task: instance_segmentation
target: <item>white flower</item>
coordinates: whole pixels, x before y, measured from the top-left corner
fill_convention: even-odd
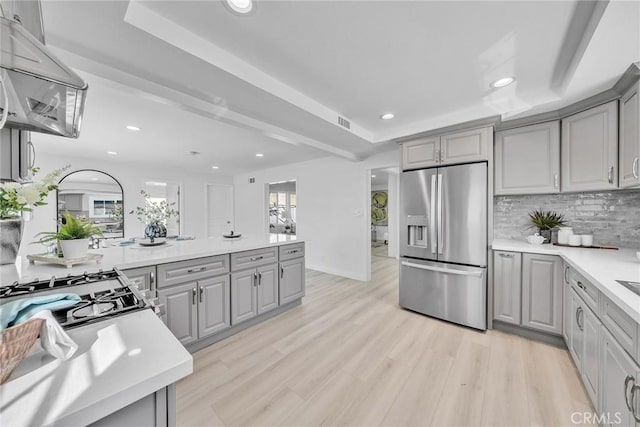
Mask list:
[[[32,205],[42,200],[40,195],[41,191],[35,186],[24,186],[17,192],[18,198],[18,202],[25,204]],[[21,199],[25,200],[24,203]]]
[[[14,192],[20,188],[21,184],[14,182],[6,182],[2,184],[1,183],[0,188],[3,190],[7,192]]]
[[[16,200],[17,203],[22,204],[27,204],[27,199],[23,196],[18,196]]]

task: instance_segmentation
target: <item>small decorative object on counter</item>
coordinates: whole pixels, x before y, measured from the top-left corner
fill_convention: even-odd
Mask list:
[[[536,228],[539,230],[539,234],[551,243],[551,230],[557,227],[565,225],[565,221],[563,215],[550,211],[543,211],[542,208],[529,213],[531,224],[528,228]]]
[[[42,181],[22,184],[14,182],[7,182],[0,184],[0,264],[10,264],[15,262],[22,239],[23,223],[22,212],[30,212],[36,207],[46,205],[44,200],[50,191],[57,189],[58,177],[70,167],[68,165],[63,168],[54,170],[45,176]],[[32,175],[38,174],[39,168],[32,168]]]
[[[140,191],[145,200],[145,205],[141,207],[139,206],[134,210],[130,211],[130,215],[135,213],[139,221],[146,225],[145,230],[145,237],[150,238],[167,237],[167,230],[165,225],[167,220],[174,216],[178,216],[179,212],[171,207],[175,206],[175,202],[170,204],[163,200],[156,202],[151,200],[151,195],[143,190]]]
[[[44,235],[40,240],[34,243],[46,243],[52,241],[57,241],[62,249],[62,254],[64,258],[70,260],[84,258],[88,252],[90,239],[95,236],[103,237],[100,229],[88,220],[71,215],[68,211],[65,210],[58,232],[42,232],[37,235]]]
[[[569,242],[569,237],[574,234],[573,233],[573,229],[572,227],[568,227],[564,226],[566,227],[559,227],[558,236],[558,243],[563,244],[568,244]]]
[[[529,244],[539,245],[543,244],[546,239],[546,238],[540,235],[538,234],[540,233],[536,233],[533,235],[531,235],[527,237],[527,240]]]

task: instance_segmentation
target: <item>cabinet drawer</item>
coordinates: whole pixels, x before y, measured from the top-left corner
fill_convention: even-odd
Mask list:
[[[602,295],[601,300],[601,305],[600,316],[601,320],[605,326],[622,347],[631,355],[635,355],[635,341],[638,327],[636,322],[606,297]]]
[[[292,244],[279,246],[279,260],[282,261],[293,259],[305,256],[304,247],[304,243],[295,243],[297,244]]]
[[[276,263],[278,262],[278,246],[254,250],[241,252],[231,254],[231,271],[237,271],[252,268],[265,264]]]
[[[221,255],[220,256],[208,257],[159,265],[157,266],[158,282],[158,288],[163,288],[188,281],[192,281],[229,272],[229,255]]]
[[[599,292],[597,288],[572,268],[569,273],[570,277],[571,285],[581,297],[585,302],[594,312],[598,312],[599,296]]]

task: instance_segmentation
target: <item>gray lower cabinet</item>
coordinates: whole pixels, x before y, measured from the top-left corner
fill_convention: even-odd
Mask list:
[[[269,264],[252,269],[238,272],[231,273],[231,324],[234,325],[276,308],[279,306],[279,287],[278,264]]]
[[[640,83],[637,83],[623,95],[620,100],[620,128],[619,133],[620,137],[619,146],[619,186],[623,188],[640,186]]]
[[[171,385],[155,392],[91,424],[90,427],[120,427],[125,426],[148,427],[166,427],[175,426],[175,407],[176,403],[175,398],[175,386]]]
[[[582,371],[582,375],[583,383],[597,411],[599,406],[598,401],[600,362],[600,337],[601,324],[597,317],[590,309],[585,307],[581,321],[583,336]]]
[[[521,275],[522,265],[522,254],[513,252],[501,251],[494,251],[494,318],[501,321],[513,324],[520,325],[521,321],[521,297],[522,279]]]
[[[570,289],[570,297],[571,301],[570,308],[571,317],[570,315],[569,340],[567,343],[570,353],[573,358],[575,364],[579,371],[582,371],[583,335],[582,316],[586,306],[576,292],[572,289]]]
[[[156,275],[156,266],[149,266],[147,267],[143,267],[123,270],[123,272],[131,284],[135,285],[141,290],[149,291],[153,292],[155,297],[156,285],[155,279]]]
[[[640,377],[640,367],[628,356],[624,350],[604,327],[601,327],[601,349],[602,359],[600,377],[600,412],[608,418],[604,424],[630,427],[636,424],[631,408],[631,396],[634,395],[636,412],[640,412],[638,388],[633,391],[637,381]]]
[[[163,319],[167,326],[183,345],[216,333],[231,326],[229,300],[230,289],[229,274],[219,276],[159,289],[158,294],[159,302],[165,306],[165,312]]]
[[[283,262],[280,263],[280,284],[279,291],[280,305],[282,305],[303,297],[305,293],[305,267],[304,258],[301,258]]]
[[[562,260],[557,256],[524,253],[523,258],[522,289],[522,326],[558,335],[562,335]]]

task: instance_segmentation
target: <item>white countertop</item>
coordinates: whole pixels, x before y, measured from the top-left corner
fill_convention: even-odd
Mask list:
[[[0,386],[0,425],[13,427],[42,425],[83,426],[96,421],[192,373],[193,369],[192,357],[152,311],[148,309],[70,330],[69,334],[80,347],[71,360],[61,361],[47,355],[37,343],[33,350],[13,372],[8,382]]]
[[[180,241],[170,240],[164,245],[152,247],[144,247],[137,244],[126,246],[114,246],[102,249],[90,250],[90,253],[104,254],[100,264],[93,262],[81,264],[69,269],[64,266],[40,263],[30,264],[24,255],[19,257],[15,264],[0,266],[1,285],[7,285],[16,281],[23,282],[39,279],[47,279],[53,276],[65,276],[69,274],[80,274],[86,271],[91,272],[100,269],[108,270],[114,267],[121,269],[133,268],[186,260],[203,257],[225,254],[291,243],[304,242],[294,235],[272,234],[268,234],[260,236],[244,236],[233,239],[227,239],[220,237]]]
[[[636,250],[628,249],[613,250],[561,247],[548,244],[540,245],[531,245],[525,241],[497,239],[492,242],[492,249],[497,250],[554,255],[558,255],[594,285],[607,297],[636,321],[640,323],[640,297],[615,281],[622,280],[640,282],[640,262],[636,256]]]

